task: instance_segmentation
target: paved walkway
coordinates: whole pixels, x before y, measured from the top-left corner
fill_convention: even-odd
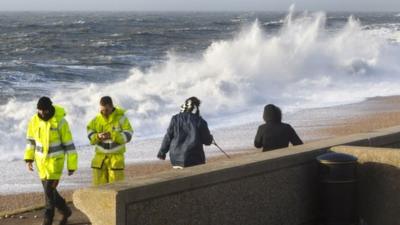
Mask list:
[[[0,220],[0,225],[41,225],[43,220],[43,209],[40,210],[32,211],[14,215],[8,216],[7,218],[3,217]],[[77,209],[71,204],[68,205],[71,207],[73,213],[69,220],[68,221],[68,225],[90,225],[89,219],[81,212]],[[58,224],[61,218],[60,214],[56,212],[55,218],[53,222],[54,225]]]

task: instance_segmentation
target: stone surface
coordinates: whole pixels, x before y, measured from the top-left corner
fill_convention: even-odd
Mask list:
[[[283,225],[304,224],[311,224],[316,218],[315,198],[316,186],[314,177],[317,175],[315,165],[309,164],[282,169],[269,173],[263,173],[242,179],[238,179],[227,182],[218,183],[208,187],[200,187],[173,194],[163,196],[145,201],[129,204],[127,212],[127,224],[139,224],[146,225],[165,224],[184,225],[189,224],[193,225],[210,224],[218,225],[229,224],[235,225],[250,224],[279,224]]]

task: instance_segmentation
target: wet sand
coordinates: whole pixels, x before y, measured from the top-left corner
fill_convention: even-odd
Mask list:
[[[293,125],[299,134],[306,142],[357,133],[369,132],[378,129],[400,125],[400,96],[392,96],[390,97],[382,97],[372,98],[360,103],[324,108],[304,110],[293,115],[293,117],[306,114],[309,117],[303,120],[289,120],[294,121]],[[0,217],[6,212],[13,212],[32,207],[43,205],[43,198],[42,193],[24,193],[26,194],[0,195]],[[129,179],[171,169],[170,165],[168,161],[159,161],[159,162],[140,164],[132,164],[127,166],[126,171],[126,177]],[[0,224],[19,224],[23,225],[27,219],[15,219],[15,223],[10,219],[5,219],[4,217],[0,220]],[[250,149],[247,151],[238,151],[232,156],[238,157],[242,154],[251,154],[259,150]],[[71,201],[72,191],[63,191],[62,194],[67,200]],[[209,158],[208,162],[220,160],[226,158],[223,156],[216,156],[218,157]],[[84,217],[77,212],[75,220],[85,221]],[[26,222],[26,224],[40,224],[40,217],[37,222]],[[41,212],[37,212],[36,215],[41,216]],[[85,223],[75,223],[79,225]]]
[[[299,134],[307,142],[315,140],[319,140],[333,137],[344,136],[357,133],[366,133],[375,130],[400,125],[400,96],[392,96],[388,97],[375,97],[359,103],[319,109],[306,110],[310,117],[316,118],[310,122],[309,126],[299,128]],[[314,115],[322,112],[323,115],[316,116]]]

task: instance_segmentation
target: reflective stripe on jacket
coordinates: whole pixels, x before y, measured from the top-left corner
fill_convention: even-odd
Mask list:
[[[42,120],[36,113],[29,122],[27,132],[27,144],[24,157],[25,160],[31,160],[35,161],[41,179],[59,180],[61,176],[64,167],[65,155],[67,155],[67,170],[77,170],[78,156],[73,141],[71,132],[68,123],[65,119],[65,111],[62,107],[54,105],[55,113],[53,117],[47,121]]]
[[[113,113],[106,119],[99,113],[95,118],[91,120],[87,126],[87,133],[91,144],[95,146],[95,150],[96,154],[92,161],[92,168],[101,168],[105,157],[105,155],[114,155],[111,159],[111,169],[124,169],[124,156],[123,154],[126,150],[125,144],[129,142],[132,138],[133,130],[130,123],[128,119],[125,115],[125,110],[120,108],[116,107]],[[111,140],[101,141],[98,138],[98,134],[103,132],[110,132],[111,136]]]

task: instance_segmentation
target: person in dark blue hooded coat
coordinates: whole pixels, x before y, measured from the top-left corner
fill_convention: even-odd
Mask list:
[[[293,145],[297,145],[304,144],[290,124],[282,123],[282,114],[280,108],[272,104],[264,106],[264,111],[263,118],[265,123],[259,126],[255,137],[254,144],[255,148],[263,148],[263,151],[268,151],[276,149],[288,147],[290,142]]]
[[[210,145],[213,141],[213,137],[210,133],[207,123],[200,115],[199,107],[200,105],[200,101],[197,97],[192,97],[187,99],[181,107],[181,112],[173,116],[157,156],[160,160],[165,160],[167,154],[169,151],[171,164],[175,168],[180,168],[198,165],[206,162],[203,145]]]

